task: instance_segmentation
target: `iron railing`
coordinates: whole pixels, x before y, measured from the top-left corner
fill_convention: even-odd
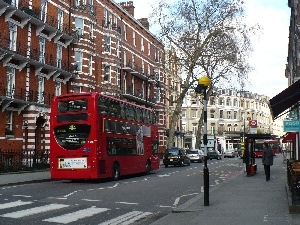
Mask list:
[[[41,169],[45,169],[49,168],[49,150],[38,151],[34,150],[18,150],[8,149],[6,150],[0,149],[0,173],[10,172],[27,171]]]

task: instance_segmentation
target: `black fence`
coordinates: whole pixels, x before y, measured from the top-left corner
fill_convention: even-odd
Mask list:
[[[12,172],[25,171],[36,170],[40,170],[49,168],[49,151],[47,150],[43,151],[27,150],[4,150],[0,149],[0,173]]]

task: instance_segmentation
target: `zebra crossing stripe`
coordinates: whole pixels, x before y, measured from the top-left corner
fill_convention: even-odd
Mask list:
[[[55,217],[43,220],[43,221],[50,222],[55,222],[61,224],[66,224],[72,222],[74,222],[80,219],[92,216],[96,214],[104,212],[110,209],[106,208],[103,208],[89,207],[91,208],[84,209],[70,213]]]
[[[144,213],[140,211],[133,211],[115,218],[108,221],[106,221],[98,225],[120,225],[118,224],[126,225],[130,224],[142,218],[152,214],[153,213],[146,212]]]
[[[50,211],[51,210],[55,210],[67,207],[70,205],[58,204],[48,204],[50,205],[41,206],[28,209],[24,210],[16,211],[17,212],[8,213],[1,215],[0,216],[3,217],[15,218],[19,218],[32,215],[37,214],[44,212]]]
[[[0,209],[3,209],[15,207],[29,204],[31,204],[34,202],[24,202],[20,200],[12,202],[1,204],[0,205]]]

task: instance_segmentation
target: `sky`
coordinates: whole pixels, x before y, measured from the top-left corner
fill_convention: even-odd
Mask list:
[[[290,16],[290,9],[288,6],[288,0],[245,0],[247,21],[251,24],[257,23],[260,25],[261,29],[260,35],[252,38],[252,43],[253,51],[249,60],[249,63],[254,70],[249,75],[249,82],[244,89],[251,92],[267,96],[271,98],[278,94],[288,87],[288,81],[285,75],[285,69],[287,61],[288,49],[289,22]],[[151,5],[156,1],[152,0],[132,0],[135,7],[135,19],[147,18],[151,11]],[[113,0],[116,2],[125,2],[128,0]],[[150,22],[150,32],[151,30],[151,20]]]

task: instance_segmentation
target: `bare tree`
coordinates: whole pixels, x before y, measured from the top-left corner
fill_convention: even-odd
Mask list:
[[[171,118],[168,142],[166,147],[171,147],[174,140],[176,126],[175,125],[179,118],[184,97],[188,91],[202,75],[211,78],[211,84],[208,90],[208,97],[213,88],[223,84],[236,86],[247,81],[248,77],[247,75],[251,69],[247,61],[252,49],[251,47],[250,36],[260,28],[257,25],[253,26],[248,26],[244,21],[244,6],[243,1],[239,0],[177,0],[173,1],[165,0],[159,0],[157,6],[153,11],[153,16],[159,29],[159,35],[166,44],[174,47],[176,51],[176,61],[181,69],[182,75],[184,78],[181,92],[174,101],[176,106]],[[198,129],[200,133],[202,123],[201,116]],[[196,144],[201,144],[198,139]],[[200,134],[196,137],[200,139]]]

